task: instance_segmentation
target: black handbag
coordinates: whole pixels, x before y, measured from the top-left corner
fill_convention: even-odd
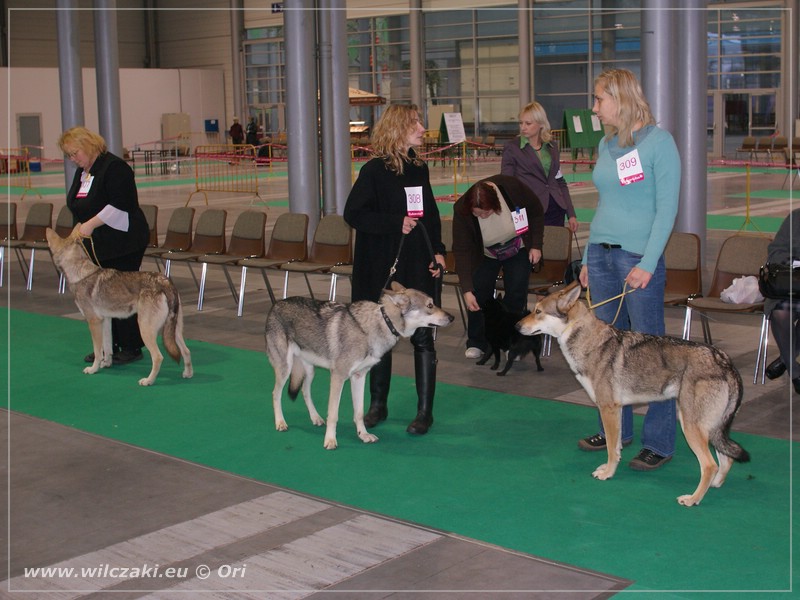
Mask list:
[[[800,268],[792,268],[789,264],[770,263],[766,263],[759,270],[758,284],[761,294],[767,298],[787,300],[791,300],[795,297],[800,298]]]

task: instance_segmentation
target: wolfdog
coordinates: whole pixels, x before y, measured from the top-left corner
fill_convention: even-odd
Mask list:
[[[687,442],[699,461],[701,476],[697,489],[690,495],[681,495],[676,500],[685,507],[699,504],[710,486],[721,487],[734,461],[747,462],[750,455],[729,437],[730,427],[741,402],[743,391],[741,377],[728,356],[712,346],[680,339],[619,330],[597,318],[579,298],[581,287],[575,282],[560,292],[546,297],[536,304],[532,313],[516,325],[523,335],[546,333],[558,339],[562,352],[576,377],[599,410],[607,441],[608,461],[593,472],[595,478],[605,480],[613,476],[620,460],[621,446],[621,407],[628,404],[645,403],[676,398],[679,418]],[[709,442],[716,449],[718,467],[709,449]]]
[[[527,315],[528,311],[521,313],[511,313],[502,302],[502,295],[498,294],[497,298],[490,298],[482,307],[485,323],[485,334],[488,344],[487,350],[476,364],[481,365],[487,363],[490,357],[494,356],[494,361],[490,368],[495,371],[499,368],[501,350],[508,352],[504,368],[495,374],[503,377],[509,370],[517,358],[521,358],[531,352],[535,359],[538,371],[543,371],[540,359],[542,348],[542,335],[526,336],[519,333],[515,327],[517,322]]]
[[[184,363],[183,378],[192,378],[193,372],[190,352],[183,339],[183,321],[180,297],[173,283],[160,273],[146,272],[124,272],[96,265],[89,257],[83,244],[78,223],[69,236],[62,238],[50,228],[46,230],[47,241],[56,266],[66,278],[78,308],[88,322],[94,350],[94,362],[82,372],[94,375],[99,369],[112,366],[111,318],[125,318],[138,313],[138,323],[142,339],[151,355],[152,369],[148,376],[139,380],[139,385],[148,386],[153,384],[159,372],[163,357],[157,342],[158,332],[163,329],[163,343],[169,355],[179,363],[182,355]]]
[[[331,450],[337,447],[336,430],[340,400],[344,383],[349,379],[356,427],[359,438],[366,443],[376,442],[379,438],[367,432],[364,423],[364,389],[367,372],[403,337],[410,337],[418,327],[447,326],[455,318],[435,305],[432,299],[424,293],[393,282],[390,290],[384,290],[379,302],[361,301],[347,305],[301,297],[292,297],[276,302],[268,313],[265,329],[266,353],[275,373],[275,385],[273,391],[273,405],[276,429],[283,432],[288,429],[281,407],[282,390],[288,378],[290,399],[295,399],[302,386],[304,400],[313,424],[320,427],[326,423],[317,412],[311,398],[311,386],[315,365],[330,370],[330,387],[324,448]]]

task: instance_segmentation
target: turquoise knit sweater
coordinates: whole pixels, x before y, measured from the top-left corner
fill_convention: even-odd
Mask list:
[[[601,243],[618,244],[628,251],[643,256],[638,267],[653,273],[671,234],[678,209],[681,174],[680,157],[671,134],[655,126],[648,126],[636,132],[633,147],[619,148],[617,136],[608,141],[604,138],[598,146],[598,159],[592,174],[593,182],[599,192],[598,206],[590,227],[589,243]],[[631,152],[637,148],[644,179],[627,185],[621,185],[617,169],[617,159]]]

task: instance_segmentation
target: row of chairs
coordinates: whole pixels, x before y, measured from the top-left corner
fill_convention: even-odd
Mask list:
[[[757,159],[760,154],[764,154],[771,162],[774,155],[783,155],[788,163],[793,152],[797,152],[800,147],[800,137],[796,136],[792,139],[792,143],[790,147],[786,136],[765,136],[757,138],[754,136],[746,136],[743,140],[741,146],[735,150],[737,157],[740,153],[747,154],[750,159]]]
[[[267,274],[270,270],[284,272],[283,297],[287,295],[289,273],[303,273],[310,295],[314,296],[309,274],[328,274],[334,267],[352,264],[352,230],[339,215],[328,215],[322,218],[315,230],[310,250],[308,248],[308,215],[287,212],[277,217],[267,246],[265,232],[266,214],[260,211],[248,210],[241,213],[235,222],[228,244],[225,232],[227,212],[221,209],[206,209],[199,217],[192,235],[195,210],[190,207],[176,208],[171,215],[164,241],[161,245],[148,248],[144,256],[154,259],[167,276],[171,275],[173,263],[186,265],[199,290],[197,309],[202,310],[209,265],[221,266],[237,308],[238,317],[243,314],[247,269],[259,269],[271,300],[275,302],[275,295]],[[230,268],[242,268],[238,291],[231,276]],[[201,273],[199,281],[193,269],[192,264],[201,264]],[[328,296],[334,297],[333,282]]]

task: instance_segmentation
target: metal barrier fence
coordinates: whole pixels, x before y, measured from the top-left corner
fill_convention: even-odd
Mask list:
[[[23,201],[28,192],[33,191],[31,179],[31,159],[28,148],[24,147],[22,148],[0,148],[0,174],[9,176],[10,179],[9,184],[24,189],[19,201]],[[40,199],[42,195],[36,192]]]
[[[220,144],[216,145],[197,146],[195,150],[195,175],[196,189],[190,194],[184,206],[188,206],[194,194],[202,193],[205,199],[205,204],[208,205],[208,199],[207,192],[248,193],[259,199],[258,188],[256,147],[249,145]]]

